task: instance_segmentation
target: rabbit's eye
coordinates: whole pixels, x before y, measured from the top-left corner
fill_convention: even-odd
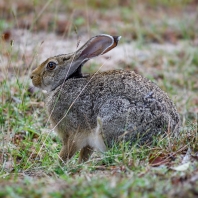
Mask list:
[[[50,70],[52,70],[56,68],[56,63],[54,62],[49,62],[47,65],[47,69]]]

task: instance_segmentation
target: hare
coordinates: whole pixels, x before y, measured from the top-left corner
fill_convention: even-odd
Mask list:
[[[86,161],[94,150],[104,152],[114,144],[123,141],[132,143],[137,142],[141,144],[152,142],[153,137],[159,134],[165,134],[170,131],[175,133],[179,131],[180,120],[176,108],[165,92],[160,89],[156,84],[132,71],[115,70],[104,72],[98,72],[92,75],[83,75],[81,71],[83,65],[90,59],[103,54],[116,47],[120,37],[101,34],[92,38],[74,53],[60,55],[49,58],[45,61],[32,72],[31,77],[33,85],[47,91],[46,106],[51,122],[63,142],[63,146],[60,152],[60,157],[64,162],[69,159],[80,149],[79,162]]]

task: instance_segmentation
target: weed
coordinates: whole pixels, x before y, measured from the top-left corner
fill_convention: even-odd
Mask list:
[[[196,9],[196,2],[188,0],[178,1],[117,1],[68,1],[64,0],[52,1],[32,1],[17,1],[14,7],[11,1],[2,3],[0,7],[1,18],[0,27],[0,112],[0,197],[135,197],[195,197],[198,192],[198,173],[197,169],[198,137],[197,123],[198,103],[198,83],[197,79],[198,69],[197,33],[198,29]],[[80,40],[100,32],[100,31],[115,35],[123,35],[123,40],[117,48],[118,50],[108,63],[107,58],[93,61],[82,69],[86,73],[95,73],[104,63],[103,69],[114,68],[132,70],[150,79],[159,85],[174,101],[180,113],[182,126],[180,134],[171,135],[167,133],[165,137],[158,137],[153,141],[153,145],[147,145],[141,146],[137,143],[131,146],[125,144],[115,145],[105,153],[94,152],[87,163],[77,164],[79,152],[63,166],[58,161],[58,154],[62,144],[58,138],[51,129],[44,107],[44,95],[31,87],[28,75],[42,57],[41,54],[47,57],[59,52],[60,45],[62,53],[73,51],[67,48],[62,43],[74,46]],[[183,166],[183,170],[179,171],[178,166],[187,164],[189,166]],[[21,29],[23,34],[16,33]]]

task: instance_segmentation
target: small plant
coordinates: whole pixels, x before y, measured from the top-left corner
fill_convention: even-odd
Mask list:
[[[114,197],[196,197],[198,193],[198,175],[197,171],[198,163],[197,159],[198,149],[198,97],[198,86],[197,81],[198,67],[197,34],[198,30],[196,2],[191,0],[171,1],[164,0],[160,1],[151,0],[147,1],[91,1],[43,0],[7,2],[3,0],[0,4],[0,135],[0,197]],[[176,105],[181,117],[181,133],[171,135],[168,130],[164,136],[159,136],[153,140],[153,144],[141,146],[138,141],[132,145],[122,143],[113,145],[111,149],[103,153],[94,151],[88,162],[78,163],[79,151],[63,166],[59,161],[58,153],[60,152],[62,143],[49,123],[49,117],[46,115],[43,102],[45,97],[43,93],[37,91],[30,83],[29,75],[36,66],[46,58],[55,53],[59,54],[59,50],[64,53],[75,51],[69,47],[81,44],[88,38],[101,33],[105,33],[113,35],[122,35],[122,39],[116,53],[102,59],[95,59],[84,68],[84,73],[94,73],[103,69],[107,70],[109,66],[114,69],[117,64],[121,67],[117,69],[131,70],[152,80],[162,89],[169,94]]]

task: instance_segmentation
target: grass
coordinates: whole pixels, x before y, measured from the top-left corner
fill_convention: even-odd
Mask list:
[[[0,119],[0,197],[126,197],[198,197],[198,136],[197,132],[198,112],[198,83],[197,79],[198,69],[198,52],[197,48],[198,30],[196,1],[190,1],[160,1],[122,1],[114,0],[114,9],[109,1],[55,1],[25,1],[14,10],[11,2],[2,8],[0,24],[0,34],[5,35],[0,41]],[[43,41],[36,42],[31,49],[31,53],[26,54],[31,41],[25,41],[25,50],[19,47],[20,43],[14,35],[17,28],[27,28],[34,38],[42,31],[47,35],[52,33],[57,35],[56,39],[63,38],[76,43],[76,37],[90,36],[101,32],[123,36],[120,45],[124,48],[126,43],[130,48],[138,50],[127,55],[120,60],[119,67],[128,70],[134,70],[157,83],[174,100],[181,116],[182,126],[181,134],[176,138],[167,134],[166,138],[158,137],[152,146],[139,146],[135,145],[131,148],[124,144],[116,145],[104,154],[94,153],[87,163],[77,164],[78,152],[64,167],[58,163],[58,156],[61,146],[61,142],[51,129],[44,107],[44,95],[30,86],[29,74],[39,58],[38,54],[43,53],[38,46]],[[84,68],[85,72],[94,73],[102,64],[93,61]],[[112,56],[111,60],[117,57]]]

